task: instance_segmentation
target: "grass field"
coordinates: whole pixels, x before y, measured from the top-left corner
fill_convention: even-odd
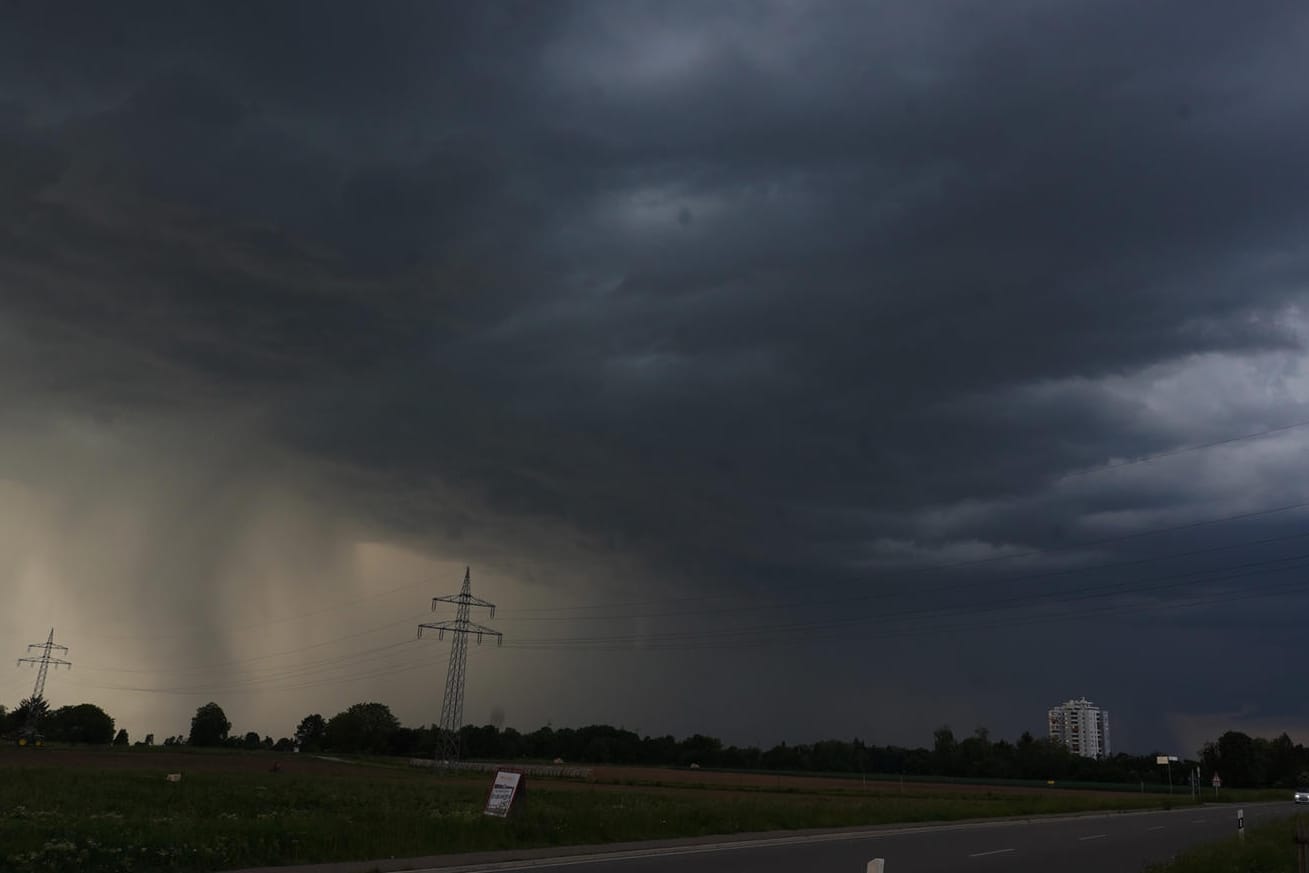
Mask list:
[[[294,755],[175,753],[123,750],[0,750],[0,871],[205,871],[257,865],[412,856],[478,850],[567,845],[766,830],[848,826],[1159,806],[1161,797],[1108,793],[941,786],[899,794],[897,786],[880,783],[826,786],[784,776],[774,787],[735,783],[724,774],[709,774],[713,784],[637,786],[531,779],[524,810],[508,822],[480,815],[490,777],[456,778],[396,767],[338,764]],[[167,783],[165,772],[182,771],[182,782]],[[273,761],[281,762],[281,773],[267,772]]]
[[[1147,873],[1292,873],[1296,868],[1296,849],[1293,839],[1297,821],[1290,819],[1250,829],[1244,842],[1234,838],[1185,853],[1172,862],[1151,867]],[[1298,817],[1303,825],[1309,826],[1309,815]]]

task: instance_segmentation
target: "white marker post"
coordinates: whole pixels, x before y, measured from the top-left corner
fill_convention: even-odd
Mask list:
[[[885,867],[884,859],[873,859],[868,862],[866,873],[884,873]]]
[[[1166,766],[1168,771],[1168,778],[1169,790],[1170,796],[1173,792],[1173,786],[1171,776],[1171,763],[1179,760],[1176,756],[1158,755],[1156,759],[1157,764]]]
[[[1238,809],[1237,814],[1238,837],[1244,842],[1245,834],[1245,826],[1244,809]]]

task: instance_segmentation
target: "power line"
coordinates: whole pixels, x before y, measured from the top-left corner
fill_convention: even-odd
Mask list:
[[[1160,527],[1081,542],[1056,545],[1045,548],[957,561],[931,564],[895,571],[898,577],[911,577],[934,572],[970,568],[1026,558],[1041,557],[1054,553],[1094,548],[1156,536],[1266,517],[1309,508],[1309,500],[1290,504]],[[714,594],[655,600],[582,604],[568,606],[527,608],[505,611],[504,621],[522,621],[521,613],[553,613],[585,609],[599,609],[626,606],[656,606],[667,603],[686,603],[739,598],[740,594]]]
[[[257,687],[237,686],[222,689],[181,687],[171,688],[73,683],[82,688],[97,690],[158,694],[170,696],[209,696],[218,691],[225,694],[258,694],[274,691],[279,693],[323,687],[404,673],[441,665],[448,659],[449,655],[412,664],[371,669],[365,672],[339,675],[296,683]]]
[[[1231,544],[1144,557],[1139,559],[1029,574],[996,582],[1007,585],[1095,570],[1114,569],[1171,559],[1213,553],[1234,548],[1273,544],[1302,538],[1309,533],[1299,532],[1293,534]],[[268,653],[250,658],[179,668],[167,671],[181,674],[214,671],[221,668],[239,667],[272,658],[311,650],[407,623],[401,620],[307,646]],[[344,660],[366,656],[390,646],[368,648],[333,656],[321,661],[314,661],[293,669],[312,670],[317,665],[329,665]],[[597,641],[586,637],[555,638],[536,640],[525,640],[510,647],[519,648],[525,645],[568,643],[594,645]],[[842,604],[879,599],[874,595],[865,594],[850,597],[809,602],[817,606]],[[140,669],[105,667],[87,667],[94,672],[138,673],[156,675],[166,671],[155,669]],[[742,629],[731,633],[758,633],[786,631],[796,624]],[[984,602],[946,607],[946,612],[962,610],[986,611],[995,607]],[[920,594],[930,594],[963,587],[959,584],[950,584],[914,592]],[[633,618],[654,618],[672,614],[655,613],[629,616]],[[903,613],[883,613],[882,617],[887,619],[905,617]],[[277,668],[267,675],[274,677],[285,674],[285,668]],[[1111,587],[1106,593],[1114,593],[1123,587],[1121,583]],[[656,641],[643,637],[633,637],[633,641],[640,638],[648,646]],[[790,604],[768,604],[758,609],[786,606]],[[825,623],[811,624],[802,628],[821,628]],[[607,621],[626,616],[605,616]],[[1187,578],[1187,574],[1163,578]],[[757,608],[746,606],[740,611],[747,611]],[[1011,602],[1015,598],[1009,597],[1002,602]]]
[[[1005,583],[1024,582],[1110,569],[1119,569],[1187,557],[1192,557],[1237,549],[1292,541],[1309,537],[1309,530],[1292,534],[1130,559],[1063,568],[1013,577],[1001,581]],[[735,614],[802,607],[820,607],[885,600],[898,593],[866,592],[826,599],[802,598],[760,604],[749,603],[732,606]],[[669,618],[703,614],[703,609],[653,613],[622,613],[594,616],[535,616],[501,619],[513,623],[611,621],[634,619]],[[971,587],[974,581],[962,581],[926,588],[914,589],[914,595],[934,594]]]
[[[398,653],[397,649],[413,645],[411,641],[404,641],[366,651],[360,654],[350,653],[319,661],[262,672],[254,675],[236,676],[229,678],[216,677],[207,681],[188,681],[187,687],[220,690],[237,687],[269,687],[285,681],[307,678],[320,674],[334,674],[347,664],[355,665],[378,661],[393,660]]]
[[[1133,458],[1063,474],[1064,478],[1080,477],[1113,471],[1118,469],[1194,452],[1260,438],[1309,426],[1309,421],[1300,421],[1285,425],[1205,443],[1186,446]]]
[[[1174,611],[1191,607],[1241,601],[1288,594],[1308,595],[1303,582],[1297,581],[1265,589],[1237,591],[1200,598],[1154,604],[1110,605],[1061,613],[1005,618],[989,622],[972,621],[950,625],[879,629],[877,636],[878,640],[958,633],[1078,620],[1090,617]],[[508,644],[506,648],[590,654],[605,652],[636,654],[651,651],[734,651],[793,646],[804,641],[821,639],[812,635],[802,635],[795,638],[769,637],[731,642],[707,641],[687,644],[623,645],[614,644],[582,647],[567,647],[522,643]]]
[[[195,672],[251,663],[257,661],[298,653],[332,645],[345,640],[356,638],[403,625],[411,625],[411,619],[400,619],[363,630],[305,646],[257,655],[252,657],[208,664],[189,668],[179,668],[177,672]],[[111,672],[132,672],[153,673],[158,671],[147,669],[107,668],[86,668],[84,669]]]
[[[110,667],[94,668],[88,667],[83,670],[94,672],[158,675],[181,674],[191,674],[199,672],[231,672],[217,669],[211,665],[206,667],[151,668],[122,668]],[[310,661],[298,666],[336,663],[346,660],[366,660],[369,656],[376,657],[373,653],[382,652],[411,644],[411,639],[399,642],[359,649]],[[278,666],[269,668],[273,674],[281,672],[289,668]],[[251,662],[248,660],[240,662],[229,662],[229,665],[237,665]],[[394,624],[409,624],[408,620]]]
[[[1018,604],[1148,593],[1197,584],[1221,582],[1299,568],[1309,561],[1309,552],[1296,555],[1235,565],[1217,570],[1200,570],[1141,580],[1094,585],[1041,595],[1012,595],[1002,598],[944,607],[931,607],[872,615],[845,616],[831,620],[725,629],[644,635],[629,634],[612,636],[528,638],[509,644],[509,648],[542,647],[582,649],[610,644],[626,643],[645,649],[660,647],[684,648],[687,643],[705,640],[784,634],[806,634],[875,620],[880,621],[920,617],[936,617],[965,614],[974,615]]]
[[[349,600],[309,612],[233,627],[222,628],[226,633],[243,633],[281,624],[290,623],[325,614],[402,591],[410,590],[426,583],[418,581]],[[147,635],[137,635],[112,636],[99,634],[88,634],[90,638],[111,641],[155,641],[169,639],[186,639],[192,637],[189,633]],[[210,624],[193,623],[190,627],[214,627]]]

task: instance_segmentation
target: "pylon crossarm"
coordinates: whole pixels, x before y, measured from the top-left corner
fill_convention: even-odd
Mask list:
[[[418,639],[422,639],[424,630],[434,630],[438,632],[438,639],[443,639],[444,632],[447,628],[442,625],[444,624],[420,624],[418,627]]]
[[[480,645],[483,635],[492,635],[498,638],[502,638],[502,633],[492,628],[476,624],[469,623],[465,632],[475,634]]]
[[[419,629],[426,629],[442,631],[460,632],[463,625],[456,620],[430,623],[424,623],[419,625]]]
[[[433,610],[437,608],[437,603],[450,603],[459,606],[466,605],[486,608],[494,610],[495,604],[485,600],[469,595],[458,594],[434,597],[432,600],[432,606]]]
[[[68,661],[60,659],[52,658],[47,659],[43,658],[20,658],[17,663],[21,666],[24,663],[36,666],[43,664],[55,667],[64,666],[71,668],[72,664]]]

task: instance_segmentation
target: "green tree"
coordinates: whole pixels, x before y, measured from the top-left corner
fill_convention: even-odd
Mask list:
[[[958,747],[953,731],[948,725],[943,725],[934,732],[933,763],[936,773],[940,775],[952,775],[954,770]]]
[[[685,739],[679,744],[678,755],[678,763],[687,766],[694,763],[704,767],[716,766],[718,757],[721,753],[722,745],[718,738],[699,734],[695,734]]]
[[[22,728],[29,725],[40,726],[49,714],[49,704],[43,697],[35,696],[21,700],[19,706],[14,712],[11,718],[17,727]]]
[[[129,735],[126,729],[120,729],[112,742],[114,746],[128,746],[130,743]]]
[[[45,732],[50,739],[62,742],[107,745],[115,739],[114,721],[102,708],[88,703],[58,708],[48,716]]]
[[[245,733],[243,745],[245,749],[257,749],[260,744],[260,738],[258,733],[253,731]]]
[[[294,734],[295,742],[306,752],[321,751],[326,734],[326,722],[321,714],[311,714],[302,719]]]
[[[1262,774],[1258,773],[1254,740],[1247,734],[1237,731],[1228,731],[1221,736],[1217,743],[1217,765],[1225,783],[1234,787],[1248,787],[1258,784],[1261,780]]]
[[[354,704],[328,721],[325,730],[325,746],[333,751],[386,753],[391,737],[400,727],[399,722],[386,705],[371,702]]]
[[[981,776],[988,775],[987,770],[992,754],[992,746],[988,729],[979,726],[972,737],[968,737],[958,744],[958,757],[962,768],[967,776]]]
[[[192,719],[188,743],[194,746],[210,747],[224,745],[232,725],[218,703],[210,702],[198,708]]]

